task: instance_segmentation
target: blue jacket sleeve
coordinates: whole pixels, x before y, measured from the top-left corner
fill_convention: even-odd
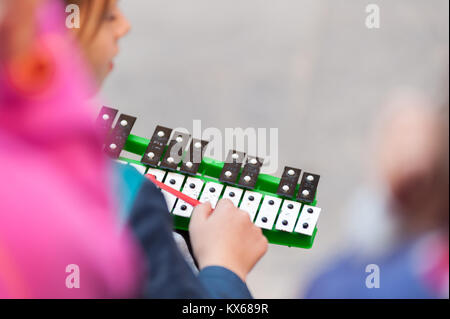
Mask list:
[[[143,294],[143,298],[167,298],[188,299],[211,298],[252,298],[245,283],[234,273],[222,267],[207,267],[196,276],[191,269],[180,252],[172,234],[173,222],[162,193],[149,181],[145,180],[142,184],[130,213],[128,220],[134,234],[139,242],[147,260],[149,273],[145,282]]]
[[[233,272],[223,267],[217,266],[205,267],[199,274],[198,277],[208,292],[209,298],[222,299],[251,299],[252,296],[246,284]]]

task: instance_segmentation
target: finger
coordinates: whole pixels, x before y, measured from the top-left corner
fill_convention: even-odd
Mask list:
[[[216,210],[219,211],[228,211],[235,208],[235,207],[232,201],[228,199],[221,199],[218,203],[216,207]]]
[[[267,253],[269,245],[268,245],[269,243],[266,237],[264,236],[263,236],[261,244],[262,249],[261,252],[261,257],[265,255]]]
[[[206,202],[196,206],[192,214],[191,221],[200,220],[206,220],[211,214],[213,210],[210,202]]]
[[[255,225],[252,222],[250,215],[245,211],[241,209],[239,209],[238,212],[242,218],[244,220],[248,222],[252,225]]]

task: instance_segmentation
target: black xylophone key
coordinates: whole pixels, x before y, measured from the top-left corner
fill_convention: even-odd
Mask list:
[[[229,153],[225,162],[223,169],[219,178],[219,181],[230,184],[235,184],[236,182],[246,155],[245,153],[232,150]]]
[[[106,139],[112,128],[112,125],[118,113],[118,110],[116,109],[105,106],[103,106],[96,121],[96,125],[98,128],[102,136],[106,141]]]
[[[197,139],[193,139],[182,163],[180,169],[181,172],[190,175],[196,175],[198,171],[203,158],[204,153],[209,142]]]
[[[277,195],[285,197],[290,198],[294,197],[297,185],[299,179],[301,174],[301,170],[296,168],[289,167],[285,167],[284,172],[280,181],[280,183],[277,191]]]
[[[157,167],[166,147],[172,132],[172,129],[161,126],[157,126],[149,144],[141,161],[144,165],[145,164],[149,165],[153,167]]]
[[[313,203],[316,194],[320,176],[318,175],[305,172],[303,175],[302,180],[300,184],[299,192],[297,196],[297,200],[308,204]]]
[[[107,155],[114,159],[119,158],[120,154],[124,147],[134,125],[136,118],[134,117],[122,114],[119,118],[115,126],[110,135],[109,135],[105,144],[105,151]]]
[[[254,189],[262,166],[264,162],[264,160],[257,157],[252,157],[248,156],[247,162],[243,169],[238,185],[244,188],[249,189]]]
[[[175,171],[180,163],[182,159],[183,154],[188,144],[191,137],[189,134],[178,132],[174,132],[172,139],[169,143],[166,153],[164,155],[163,159],[160,164],[161,168],[167,169]]]

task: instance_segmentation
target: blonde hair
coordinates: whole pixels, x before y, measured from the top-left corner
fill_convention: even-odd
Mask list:
[[[113,0],[64,0],[66,5],[74,4],[80,7],[80,29],[77,30],[77,35],[81,43],[91,41],[96,34],[100,27],[103,22],[103,18],[111,4]]]

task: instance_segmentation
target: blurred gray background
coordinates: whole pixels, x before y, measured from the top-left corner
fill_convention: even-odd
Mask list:
[[[348,202],[367,176],[365,169],[368,136],[374,119],[380,114],[384,101],[393,90],[406,86],[417,88],[431,95],[437,96],[446,75],[448,56],[449,1],[445,0],[381,0],[373,1],[351,0],[191,0],[127,0],[120,3],[134,29],[121,43],[121,52],[114,71],[102,93],[103,100],[125,112],[139,117],[133,133],[149,138],[157,124],[192,129],[192,119],[201,119],[203,127],[279,128],[279,175],[286,164],[321,174],[318,203],[324,210],[320,220],[318,235],[312,251],[270,245],[268,253],[249,277],[250,288],[257,298],[285,298],[298,297],[309,281],[331,256],[338,254],[345,246],[345,212]],[[379,4],[381,11],[381,29],[367,29],[365,8],[368,3]]]

